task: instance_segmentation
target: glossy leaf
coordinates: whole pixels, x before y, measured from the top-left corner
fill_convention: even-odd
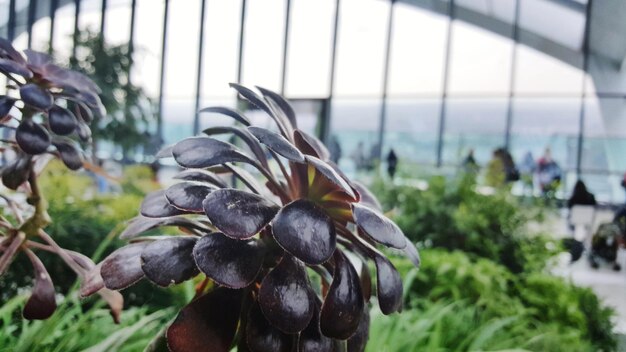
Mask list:
[[[218,176],[214,173],[203,170],[186,170],[180,173],[173,177],[175,179],[200,182],[207,183],[215,186],[219,188],[228,188],[227,184]]]
[[[226,235],[236,239],[244,239],[252,237],[256,234],[270,222],[278,210],[278,206],[265,198],[258,195],[243,191],[234,189],[219,189],[210,193],[203,202],[204,210],[211,223]]]
[[[29,79],[32,78],[33,74],[30,70],[28,70],[25,66],[13,61],[6,59],[0,58],[0,71],[5,72],[11,74],[11,73],[16,74]]]
[[[304,330],[308,325],[313,315],[315,295],[310,286],[307,274],[303,266],[287,253],[279,263],[263,280],[260,287],[258,300],[261,308],[265,316],[272,325],[286,333],[293,334]]]
[[[382,213],[382,207],[380,203],[374,194],[365,186],[359,182],[353,181],[352,186],[356,189],[360,196],[360,203],[369,207],[370,208]]]
[[[73,170],[77,170],[83,167],[83,159],[81,154],[77,148],[74,144],[67,141],[60,140],[56,140],[51,143],[56,147],[62,161],[69,169]]]
[[[285,333],[279,330],[267,321],[258,304],[255,302],[249,312],[245,331],[246,333],[245,337],[248,347],[251,352],[292,352],[293,336]]]
[[[315,157],[307,155],[305,160],[318,171],[326,180],[330,182],[334,185],[340,190],[345,193],[356,201],[357,197],[350,185],[329,165],[323,161]]]
[[[24,85],[20,87],[20,96],[22,101],[27,105],[39,110],[47,110],[52,107],[53,103],[53,97],[48,91],[33,83],[29,83]]]
[[[230,87],[234,88],[240,95],[251,103],[258,108],[266,112],[268,115],[273,116],[273,112],[266,102],[254,92],[246,87],[235,83],[229,83]]]
[[[216,113],[225,115],[230,117],[241,123],[246,126],[250,126],[251,124],[249,120],[245,116],[239,112],[233,109],[225,107],[209,107],[200,110],[199,112],[204,113]]]
[[[370,272],[366,262],[362,261],[360,278],[361,286],[363,294],[363,297],[366,302],[369,302],[371,298],[372,290],[372,280]]]
[[[298,344],[298,352],[316,352],[327,351],[329,352],[337,350],[335,341],[332,339],[323,335],[320,329],[320,312],[321,302],[319,302],[319,298],[315,297],[314,313],[310,322],[306,329],[301,332]]]
[[[269,149],[291,161],[301,163],[305,161],[303,154],[283,136],[279,134],[263,128],[252,126],[247,128],[262,144],[266,145]]]
[[[32,157],[20,153],[17,157],[6,166],[2,171],[2,181],[5,186],[10,189],[15,190],[21,185],[28,180],[31,170],[31,163]]]
[[[171,205],[168,201],[165,196],[165,191],[159,190],[148,194],[144,199],[141,205],[140,211],[141,215],[151,218],[157,218],[166,217],[184,214],[185,212]]]
[[[400,228],[392,221],[383,215],[361,204],[353,203],[352,205],[353,217],[356,224],[368,237],[377,242],[387,246],[399,249],[404,249],[406,246],[406,239]]]
[[[233,290],[222,288],[217,288],[207,294],[196,299],[183,308],[166,332],[167,344],[171,352],[228,352],[235,335],[240,314],[242,294],[241,290]]]
[[[171,237],[152,242],[145,247],[141,254],[142,269],[146,277],[151,281],[160,286],[165,287],[173,284],[177,284],[190,279],[199,273],[192,256],[192,251],[197,241],[197,238],[191,237]]]
[[[382,312],[386,315],[401,311],[402,307],[402,298],[403,290],[402,281],[399,273],[390,261],[382,255],[376,255],[374,259],[377,270],[377,293],[379,305]]]
[[[186,211],[198,213],[203,213],[203,208],[202,204],[206,196],[214,189],[201,184],[190,182],[182,182],[173,185],[166,190],[165,195],[170,204],[179,209]]]
[[[231,288],[242,288],[251,284],[258,274],[261,269],[264,258],[264,251],[256,240],[237,240],[229,238],[220,233],[213,233],[204,236],[198,240],[196,245],[193,250],[193,257],[199,269],[210,278],[219,284]]]
[[[285,116],[289,121],[292,128],[297,128],[297,124],[296,115],[294,110],[287,100],[280,95],[270,90],[257,86],[257,88],[262,94],[265,98],[275,103],[280,109]]]
[[[332,255],[336,245],[336,237],[335,228],[331,220],[321,208],[311,201],[304,199],[300,199],[290,203],[280,210],[273,222],[272,231],[274,237],[280,246],[297,258],[310,265],[317,265],[323,263],[329,259]]]
[[[406,242],[406,246],[404,249],[406,255],[415,267],[418,268],[420,267],[421,261],[419,253],[417,249],[413,243],[407,237]]]
[[[26,153],[33,155],[44,153],[51,144],[51,138],[45,128],[29,119],[24,119],[17,128],[15,135],[16,140],[20,148]]]
[[[101,268],[101,263],[87,271],[81,283],[79,291],[81,298],[85,298],[94,294],[105,287],[103,279],[100,272]]]
[[[89,141],[91,138],[91,131],[89,127],[86,123],[82,122],[80,122],[79,121],[77,131],[76,129],[77,134],[82,141]]]
[[[369,307],[365,306],[358,328],[354,335],[348,339],[347,344],[347,352],[364,352],[369,338],[370,317],[369,312]]]
[[[333,338],[344,340],[349,338],[357,331],[364,307],[364,302],[358,275],[355,269],[345,256],[338,249],[333,256],[335,267],[332,282],[323,304],[320,319],[321,330],[324,335]]]
[[[24,58],[13,46],[11,41],[5,38],[0,38],[0,56],[4,56],[10,58],[11,60],[21,64],[25,64],[25,60]]]
[[[3,118],[8,115],[16,100],[10,97],[6,96],[0,96],[0,118]]]
[[[315,137],[301,130],[295,130],[294,135],[294,140],[299,150],[308,155],[314,156],[320,159],[325,161],[330,159],[330,153],[321,141]]]
[[[263,149],[257,140],[248,130],[233,126],[219,126],[215,127],[211,127],[202,131],[209,136],[230,133],[235,135],[239,137],[250,149],[254,155],[263,165],[267,167],[267,159],[265,153]]]
[[[170,146],[166,146],[159,150],[155,156],[157,159],[173,157],[172,153],[174,146],[175,145],[168,145]]]
[[[205,230],[205,228],[198,222],[187,218],[178,216],[162,218],[148,218],[141,216],[139,216],[130,221],[127,227],[119,236],[122,239],[131,239],[147,231],[164,226],[176,226],[191,229]]]
[[[22,314],[25,319],[32,320],[41,320],[49,318],[53,314],[56,309],[55,290],[51,279],[44,265],[38,257],[32,252],[28,251],[27,254],[33,266],[34,270],[35,283],[31,295],[24,306]]]
[[[138,243],[130,244],[116,250],[101,262],[101,268],[100,272],[106,288],[114,290],[121,290],[135,283],[145,276],[141,267],[141,261],[140,256],[143,250],[150,242],[140,242]]]
[[[228,143],[220,141],[216,139],[205,137],[191,137],[183,140],[175,145],[172,151],[174,158],[179,165],[189,168],[204,168],[229,162],[245,162],[250,163],[251,159],[245,154],[234,146]]]
[[[59,135],[66,135],[70,134],[75,130],[77,126],[77,122],[76,118],[72,112],[67,109],[55,105],[49,110],[48,117],[49,124],[51,131]]]

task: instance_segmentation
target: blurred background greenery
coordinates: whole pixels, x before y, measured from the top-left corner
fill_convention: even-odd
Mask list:
[[[603,306],[591,289],[578,287],[545,271],[552,257],[562,249],[546,234],[531,233],[529,223],[542,221],[549,208],[519,199],[504,191],[488,196],[477,192],[473,178],[464,176],[456,179],[432,178],[428,190],[404,186],[394,186],[382,180],[375,181],[373,187],[388,215],[392,216],[403,230],[421,249],[423,266],[418,270],[402,257],[392,257],[404,280],[405,309],[402,313],[384,317],[373,303],[369,351],[499,351],[510,350],[547,351],[616,351],[617,343],[612,331],[612,310]],[[3,303],[0,312],[0,351],[141,351],[193,293],[193,283],[182,284],[166,290],[144,283],[125,290],[126,308],[120,325],[113,324],[105,307],[96,299],[78,300],[74,276],[67,267],[41,254],[58,289],[61,309],[48,321],[26,322],[19,316],[30,282],[28,262],[18,257],[10,279],[0,281]],[[118,193],[97,194],[92,177],[87,174],[72,174],[53,162],[41,178],[54,222],[48,229],[62,247],[101,257],[124,243],[115,237],[123,227],[124,221],[135,215],[144,193],[158,187],[148,166],[127,166],[120,180]]]

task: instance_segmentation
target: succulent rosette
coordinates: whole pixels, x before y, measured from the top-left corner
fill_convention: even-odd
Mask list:
[[[98,96],[99,88],[85,76],[54,64],[50,56],[29,49],[20,54],[7,39],[0,38],[0,73],[7,78],[8,95],[0,95],[0,129],[13,131],[0,141],[0,150],[5,161],[1,171],[3,186],[20,194],[16,196],[15,192],[0,193],[4,212],[0,219],[0,276],[6,272],[16,255],[22,252],[30,259],[34,270],[34,282],[32,293],[23,310],[23,316],[28,319],[46,319],[56,310],[54,285],[50,276],[35,251],[48,251],[56,254],[82,278],[95,267],[95,263],[82,254],[60,248],[44,230],[50,221],[46,208],[46,202],[37,185],[37,176],[50,160],[57,156],[69,169],[76,170],[83,166],[83,156],[78,140],[90,140],[89,122],[94,114],[102,114],[104,110]],[[117,291],[103,290],[99,292],[111,305],[116,320],[123,305],[123,298]],[[25,198],[28,204],[18,201]]]
[[[120,237],[130,239],[130,244],[117,250],[100,263],[92,275],[95,279],[82,287],[83,294],[88,295],[103,287],[119,291],[144,278],[163,288],[194,278],[198,282],[195,299],[182,309],[166,333],[167,345],[171,351],[228,351],[235,343],[241,351],[332,351],[347,343],[348,351],[362,351],[367,341],[369,325],[368,304],[372,295],[372,281],[368,263],[376,268],[376,297],[382,313],[389,314],[402,310],[402,284],[400,276],[390,261],[377,247],[382,246],[404,252],[418,267],[420,258],[415,247],[404,235],[397,225],[382,214],[378,201],[364,186],[347,178],[329,159],[329,152],[318,139],[298,129],[294,110],[284,98],[266,89],[258,88],[260,94],[238,84],[230,84],[246,101],[269,115],[276,125],[276,131],[251,125],[249,119],[236,110],[223,107],[206,108],[200,111],[223,114],[234,119],[237,125],[209,128],[203,132],[208,136],[187,138],[161,151],[158,157],[172,157],[184,170],[175,177],[179,182],[168,188],[148,195],[141,206],[140,215],[132,220]],[[179,227],[180,236],[141,236],[144,232],[166,226]],[[228,134],[239,141],[243,148],[213,137],[219,134]],[[245,164],[257,171],[266,182],[262,185],[247,171]],[[231,182],[243,186],[238,190]]]

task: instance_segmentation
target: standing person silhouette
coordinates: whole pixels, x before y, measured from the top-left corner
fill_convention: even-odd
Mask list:
[[[392,147],[389,152],[386,159],[387,163],[387,171],[390,178],[393,179],[395,175],[397,170],[398,158],[395,152]]]

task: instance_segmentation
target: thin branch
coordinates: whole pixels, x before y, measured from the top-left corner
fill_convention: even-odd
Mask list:
[[[40,229],[38,233],[39,237],[40,237],[54,249],[54,253],[58,254],[69,267],[82,279],[86,275],[86,270],[79,266],[64,249],[59,246],[44,230]]]
[[[15,254],[18,250],[25,239],[25,235],[23,232],[19,232],[15,237],[14,235],[12,241],[3,254],[0,258],[0,276],[2,276],[7,269],[13,259]]]

